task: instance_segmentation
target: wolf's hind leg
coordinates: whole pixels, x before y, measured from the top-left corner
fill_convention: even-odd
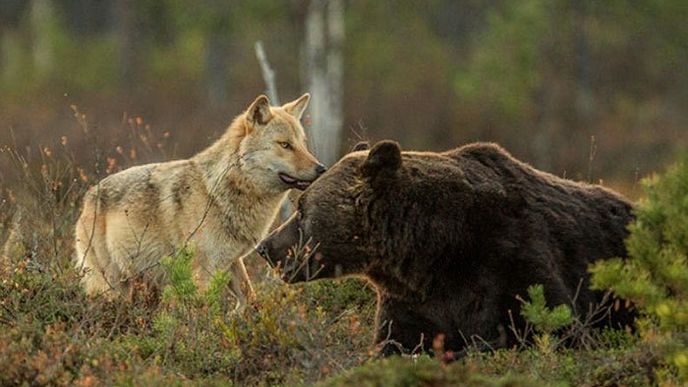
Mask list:
[[[106,228],[104,216],[97,212],[95,203],[87,196],[84,202],[84,207],[75,227],[75,251],[74,262],[77,272],[82,275],[81,283],[86,293],[91,296],[102,294],[109,298],[114,298],[119,284],[113,281],[118,277],[120,270],[111,260],[110,254],[105,243],[105,232]]]
[[[113,262],[107,263],[108,252],[101,246],[91,246],[84,249],[77,241],[76,258],[76,268],[79,273],[82,274],[81,283],[86,293],[90,296],[94,296],[98,294],[103,294],[109,299],[114,298],[120,290],[121,285],[116,280],[119,276],[119,269]]]

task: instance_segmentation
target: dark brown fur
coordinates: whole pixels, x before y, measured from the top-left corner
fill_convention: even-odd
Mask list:
[[[496,347],[514,343],[509,327],[512,315],[517,328],[523,327],[516,295],[525,296],[528,285],[543,284],[549,305],[568,304],[581,314],[602,300],[602,294],[589,290],[588,264],[596,260],[625,255],[626,226],[632,219],[632,206],[618,194],[599,186],[577,183],[538,171],[512,157],[498,145],[481,143],[468,145],[443,153],[401,152],[396,143],[386,141],[377,144],[370,152],[355,152],[343,159],[306,190],[300,199],[298,214],[274,232],[259,246],[259,252],[284,268],[284,279],[291,282],[351,275],[365,276],[378,290],[377,342],[390,338],[411,350],[423,339],[423,348],[431,349],[433,337],[444,333],[446,349],[458,351],[476,336]],[[288,258],[288,249],[298,242],[299,233],[319,246],[308,262]],[[630,314],[622,311],[601,320],[599,324],[619,327],[630,323]],[[396,347],[388,345],[381,350],[386,354],[396,352]]]

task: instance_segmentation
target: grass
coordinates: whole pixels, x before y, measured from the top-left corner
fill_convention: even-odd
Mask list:
[[[0,240],[4,245],[0,262],[0,385],[287,385],[438,386],[445,385],[500,386],[618,385],[639,386],[654,384],[680,385],[673,369],[661,363],[663,346],[652,339],[651,328],[642,336],[625,332],[597,332],[584,348],[573,349],[547,344],[489,352],[469,351],[465,359],[449,364],[426,355],[377,359],[372,343],[375,307],[374,290],[359,280],[327,281],[285,286],[258,258],[249,263],[258,298],[243,311],[235,312],[225,286],[232,278],[217,276],[210,291],[202,295],[190,284],[189,254],[185,252],[165,263],[174,280],[159,296],[147,292],[144,286],[125,300],[88,299],[79,285],[79,274],[72,267],[72,228],[79,210],[79,199],[88,186],[104,175],[137,163],[166,157],[159,148],[145,145],[158,142],[148,126],[143,133],[134,125],[130,144],[107,153],[94,151],[88,168],[76,165],[67,138],[55,146],[24,154],[11,147],[2,148],[3,166],[11,173],[0,176]],[[81,126],[88,132],[86,119],[75,110]]]
[[[628,333],[612,331],[600,333],[593,348],[576,350],[561,347],[548,351],[535,347],[484,352],[472,351],[461,361],[449,364],[425,355],[376,359],[371,343],[374,309],[373,292],[360,281],[320,282],[298,286],[285,286],[268,272],[256,283],[257,300],[240,313],[233,312],[227,296],[218,291],[200,294],[185,287],[168,286],[160,302],[151,303],[143,294],[130,300],[110,302],[104,299],[88,299],[78,285],[78,275],[71,269],[57,275],[40,269],[25,259],[4,269],[0,286],[0,370],[0,385],[23,384],[166,384],[309,385],[317,382],[324,386],[357,385],[382,386],[448,385],[497,386],[564,385],[649,385],[654,381],[658,350]],[[182,284],[191,270],[177,269]],[[185,259],[177,259],[176,264],[183,267]]]
[[[69,384],[90,381],[101,383],[135,383],[192,380],[198,383],[214,382],[245,384],[293,384],[310,383],[369,359],[369,336],[366,328],[372,324],[373,310],[370,301],[361,305],[349,304],[339,300],[369,298],[370,288],[343,284],[359,294],[342,295],[332,290],[335,284],[318,284],[314,286],[288,287],[273,279],[257,282],[257,300],[241,312],[234,312],[228,295],[220,292],[201,294],[188,291],[189,287],[168,287],[160,302],[150,302],[144,291],[132,299],[112,302],[104,299],[88,299],[78,285],[78,275],[71,269],[58,276],[32,268],[29,259],[5,268],[0,287],[0,321],[3,327],[0,336],[0,384]],[[322,297],[317,300],[304,295],[309,292],[321,292]]]

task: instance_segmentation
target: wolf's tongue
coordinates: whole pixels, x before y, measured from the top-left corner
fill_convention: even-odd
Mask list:
[[[288,184],[292,184],[297,182],[297,180],[283,173],[280,173],[279,176],[281,180]]]
[[[297,188],[302,190],[308,187],[311,183],[311,181],[306,181],[297,179],[288,175],[284,173],[279,173],[279,176],[282,181],[287,184],[292,185]]]

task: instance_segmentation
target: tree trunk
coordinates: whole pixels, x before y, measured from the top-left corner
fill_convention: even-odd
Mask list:
[[[311,119],[310,139],[315,153],[321,162],[326,165],[331,165],[338,159],[341,141],[342,115],[342,85],[343,67],[341,50],[344,37],[343,5],[341,0],[311,0],[306,17],[306,35],[305,39],[306,63],[308,82],[308,89],[312,96],[310,105]]]
[[[341,147],[343,120],[343,60],[342,51],[345,31],[343,1],[341,0],[329,0],[328,9],[328,32],[329,44],[327,58],[327,72],[329,103],[329,114],[327,117],[328,132],[331,137],[329,145],[332,153],[328,154],[327,165],[330,165],[337,161]]]
[[[18,72],[22,71],[23,63],[21,60],[22,52],[22,44],[20,35],[18,32],[11,30],[5,30],[0,32],[0,83],[4,85],[11,85],[16,80]]]
[[[132,0],[118,0],[116,6],[115,12],[116,16],[116,28],[119,54],[120,78],[123,86],[128,90],[132,88],[136,83],[137,54],[138,48],[136,43],[138,38],[136,29],[135,12],[135,2]]]
[[[221,32],[215,31],[211,31],[208,43],[208,48],[206,56],[206,88],[208,95],[209,102],[212,107],[220,107],[224,105],[227,99],[226,86],[227,62],[226,58],[227,46],[225,37]]]
[[[586,28],[586,16],[587,12],[585,0],[573,0],[574,10],[574,21],[576,61],[577,78],[576,105],[578,124],[588,130],[590,130],[589,125],[594,112],[594,102],[591,88],[590,73],[590,62],[589,47]]]
[[[9,83],[15,78],[15,74],[21,70],[21,63],[17,58],[21,56],[19,52],[21,51],[20,36],[18,29],[24,13],[27,7],[27,3],[22,0],[4,0],[0,2],[0,83]]]
[[[54,67],[55,54],[54,50],[53,35],[57,27],[55,19],[56,18],[54,6],[51,0],[33,0],[31,4],[30,19],[31,29],[33,34],[32,51],[33,63],[36,75],[40,79],[44,79],[50,76]]]
[[[229,56],[232,28],[232,10],[235,5],[233,1],[223,0],[207,0],[203,2],[206,11],[210,13],[206,25],[208,36],[208,46],[206,51],[205,64],[205,87],[210,105],[215,108],[225,106],[228,95],[227,88],[229,61]]]

